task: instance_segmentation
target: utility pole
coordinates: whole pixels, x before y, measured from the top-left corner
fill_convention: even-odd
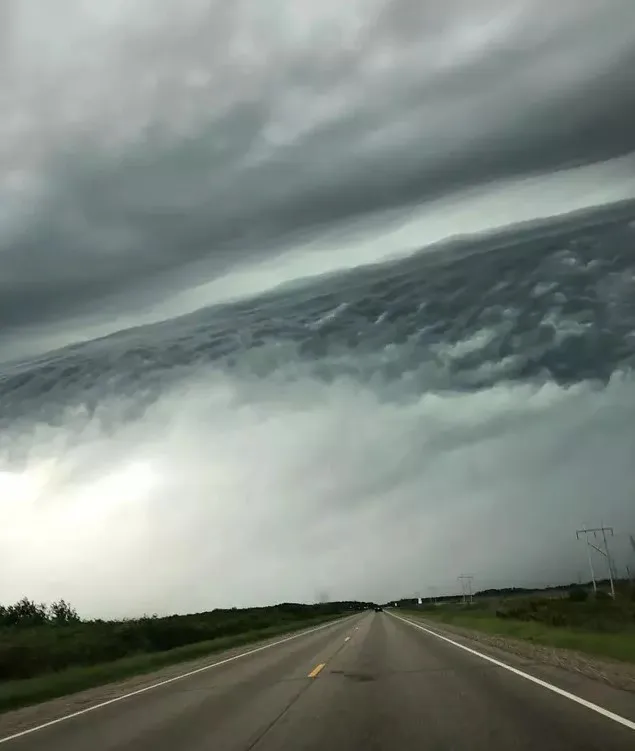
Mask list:
[[[607,561],[609,569],[612,595],[615,599],[614,581],[617,577],[617,572],[613,558],[610,553],[606,533],[608,530],[611,536],[614,536],[613,527],[607,527],[601,526]]]
[[[591,554],[590,544],[587,537],[585,540],[585,545],[587,553],[588,561],[590,569],[594,594],[598,593],[597,592],[597,585],[593,565]],[[586,534],[587,530],[584,528],[581,530],[576,530],[576,537],[579,541],[581,534]]]
[[[598,528],[576,530],[576,536],[578,540],[582,534],[586,536],[587,553],[593,581],[594,592],[597,592],[597,588],[592,563],[590,548],[593,548],[606,558],[608,567],[610,585],[612,598],[615,599],[615,593],[613,571],[613,564],[608,545],[606,533],[609,532],[611,536],[615,535],[612,527],[606,527],[602,526]],[[600,532],[604,543],[604,550],[589,540],[589,534],[593,534],[595,539]]]
[[[462,594],[462,601],[465,605],[467,601],[467,597],[469,597],[469,603],[472,604],[473,602],[472,584],[473,576],[464,574],[457,577],[457,579],[461,582]]]

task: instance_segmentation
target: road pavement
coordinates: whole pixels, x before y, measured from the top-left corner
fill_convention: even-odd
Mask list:
[[[223,655],[213,657],[210,668],[8,740],[2,738],[0,717],[0,744],[9,751],[263,751],[407,751],[411,750],[526,751],[633,751],[635,747],[635,696],[624,692],[602,695],[617,700],[614,707],[597,704],[562,688],[539,678],[539,668],[516,671],[511,655],[509,662],[493,661],[399,619],[392,613],[368,613],[357,615],[272,646],[223,661]]]

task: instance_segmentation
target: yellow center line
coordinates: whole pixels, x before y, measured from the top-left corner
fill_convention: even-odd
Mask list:
[[[309,678],[315,678],[325,666],[325,663],[321,663],[316,666],[308,675]]]

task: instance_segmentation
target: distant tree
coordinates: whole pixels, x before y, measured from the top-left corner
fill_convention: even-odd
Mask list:
[[[29,626],[36,626],[45,624],[48,618],[47,607],[44,603],[39,604],[24,597],[15,604],[5,608],[4,621],[7,625],[24,627]]]
[[[49,610],[50,620],[57,625],[66,625],[80,622],[80,619],[75,609],[68,603],[63,598],[58,601],[52,603]]]

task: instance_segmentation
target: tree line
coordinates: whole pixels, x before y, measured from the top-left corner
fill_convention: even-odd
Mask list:
[[[333,602],[313,604],[283,603],[267,607],[218,609],[200,613],[160,617],[155,615],[117,620],[82,620],[72,605],[62,599],[47,606],[24,598],[11,606],[0,606],[0,681],[28,678],[77,666],[97,665],[130,656],[164,651],[200,642],[278,627],[292,627],[301,622],[325,619],[357,608],[354,602]]]
[[[7,606],[0,605],[0,627],[17,627],[21,628],[48,625],[67,625],[81,622],[75,609],[63,599],[52,603],[48,605],[44,603],[37,603],[25,597],[14,604]]]

